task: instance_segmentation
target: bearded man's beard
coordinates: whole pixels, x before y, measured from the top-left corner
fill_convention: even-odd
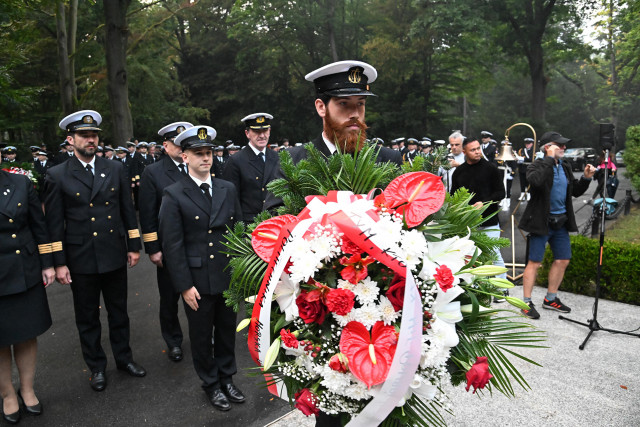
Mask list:
[[[365,123],[355,118],[342,123],[340,123],[331,117],[328,109],[327,108],[324,120],[323,130],[325,134],[330,141],[336,144],[340,152],[353,154],[361,149],[364,145],[366,138],[366,130],[368,127]],[[359,126],[357,130],[346,129],[348,126],[355,125]]]

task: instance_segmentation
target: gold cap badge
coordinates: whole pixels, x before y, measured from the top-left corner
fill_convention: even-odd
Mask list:
[[[197,135],[200,140],[206,140],[207,138],[207,130],[204,128],[200,128],[198,131]]]

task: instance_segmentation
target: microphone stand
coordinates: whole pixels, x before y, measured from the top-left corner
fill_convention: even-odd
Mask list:
[[[585,339],[578,348],[583,351],[587,343],[595,331],[605,331],[613,333],[623,334],[638,337],[640,338],[640,333],[635,333],[616,330],[601,327],[597,319],[599,298],[601,286],[604,247],[606,201],[604,191],[606,187],[608,177],[609,153],[608,147],[605,151],[604,185],[601,191],[602,201],[600,208],[600,241],[599,254],[596,278],[596,288],[595,299],[593,309],[593,318],[584,323],[559,315],[559,319],[564,320],[584,326],[589,327],[589,332]]]

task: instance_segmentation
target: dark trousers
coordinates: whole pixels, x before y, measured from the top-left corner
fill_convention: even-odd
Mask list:
[[[172,284],[168,270],[165,268],[157,267],[157,279],[160,299],[159,316],[161,332],[163,338],[168,348],[182,346],[183,336],[178,316],[178,302],[180,298],[180,293],[175,291]]]
[[[83,356],[85,361],[91,372],[105,371],[107,363],[106,355],[101,345],[100,296],[102,294],[108,316],[109,336],[112,350],[117,366],[125,366],[132,361],[132,353],[129,344],[130,335],[129,322],[127,311],[127,273],[126,266],[111,272],[99,274],[75,274],[71,271],[71,287],[73,295],[76,324],[78,329]]]
[[[316,416],[316,422],[315,427],[341,427],[342,425],[339,415],[331,415],[321,412]]]
[[[220,294],[216,295],[201,294],[201,298],[198,302],[199,307],[197,311],[192,310],[185,302],[184,306],[188,321],[191,349],[194,367],[202,382],[202,387],[208,392],[232,381],[232,377],[237,371],[235,356],[236,314],[231,307],[226,306],[224,297]],[[212,333],[214,334],[213,357],[211,350],[211,341]]]
[[[520,185],[521,193],[523,193],[527,190],[528,182],[526,176],[526,169],[521,166],[520,167],[519,177],[520,179]]]

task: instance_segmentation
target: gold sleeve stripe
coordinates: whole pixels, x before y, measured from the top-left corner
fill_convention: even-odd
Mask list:
[[[134,229],[132,230],[128,230],[128,234],[130,239],[139,238],[140,238],[140,233],[138,229]]]
[[[52,248],[52,244],[50,243],[46,243],[48,244],[42,244],[38,245],[38,249],[40,254],[45,254],[52,253],[53,249]]]
[[[61,251],[63,250],[62,246],[62,242],[60,241],[56,242],[51,243],[52,251],[53,252]]]
[[[156,241],[158,240],[158,236],[157,232],[153,232],[151,233],[146,233],[142,235],[143,242],[151,242]]]

